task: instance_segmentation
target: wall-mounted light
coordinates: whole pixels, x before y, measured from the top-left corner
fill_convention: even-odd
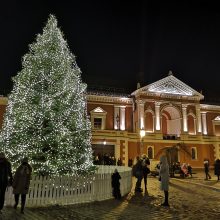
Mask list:
[[[143,129],[140,130],[140,134],[141,140],[145,135],[145,130]]]
[[[104,138],[103,145],[106,145],[106,140]]]

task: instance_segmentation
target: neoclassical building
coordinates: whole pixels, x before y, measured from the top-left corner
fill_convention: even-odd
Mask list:
[[[106,153],[122,159],[124,165],[128,165],[128,159],[133,159],[138,155],[147,154],[150,159],[155,160],[159,160],[160,154],[165,153],[175,161],[190,163],[195,168],[202,168],[204,159],[208,158],[212,166],[215,159],[220,157],[220,106],[204,104],[199,103],[205,97],[172,75],[170,71],[168,76],[158,81],[140,88],[133,92],[130,96],[110,95],[99,93],[88,93],[87,97],[88,105],[88,113],[90,116],[92,127],[92,141],[94,153],[102,155]]]
[[[87,110],[90,117],[92,129],[92,144],[95,155],[102,155],[107,154],[115,157],[116,159],[121,158],[123,164],[127,165],[130,158],[134,160],[137,155],[146,154],[153,161],[157,161],[162,153],[168,153],[168,156],[172,157],[172,161],[176,161],[189,163],[195,168],[199,168],[203,167],[203,162],[206,157],[210,160],[212,166],[215,159],[220,158],[220,106],[204,104],[199,103],[205,97],[178,79],[170,72],[168,76],[160,80],[149,85],[139,88],[130,95],[115,95],[117,94],[88,91],[87,96]],[[7,98],[0,96],[0,128],[2,124],[3,117],[7,103]]]

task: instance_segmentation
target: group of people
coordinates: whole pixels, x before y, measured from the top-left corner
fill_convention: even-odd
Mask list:
[[[148,166],[150,165],[150,161],[148,157],[145,155],[141,156],[143,157],[139,157],[139,156],[136,158],[137,160],[136,164],[134,165],[132,169],[133,175],[134,176],[137,178],[135,189],[136,192],[141,192],[143,191],[141,187],[142,178],[143,180],[144,178],[144,183],[145,191],[146,193],[147,187],[147,176],[150,172],[150,170]],[[167,161],[167,157],[164,155],[163,154],[160,158],[160,162],[158,166],[159,171],[159,175],[160,187],[163,192],[164,190],[164,202],[160,205],[165,206],[169,206],[168,198],[169,182],[169,165]]]
[[[11,164],[2,151],[0,154],[0,213],[4,206],[6,188],[11,185],[13,188],[14,199],[15,199],[14,209],[17,209],[18,204],[20,195],[21,195],[21,213],[24,214],[24,210],[26,199],[26,195],[28,192],[32,171],[32,169],[28,162],[28,158],[26,157],[25,156],[16,170],[16,171],[13,177],[12,172]]]
[[[132,166],[133,176],[134,176],[138,179],[137,180],[135,188],[135,191],[138,192],[142,192],[141,185],[142,179],[144,179],[145,192],[147,188],[147,176],[150,172],[150,169],[147,167],[150,165],[150,161],[148,157],[145,155],[144,155],[141,157],[137,156],[136,159],[137,160],[133,167]]]
[[[180,174],[180,176],[184,178],[190,176],[192,177],[192,166],[188,163],[184,163],[180,164],[180,162],[176,162],[172,164],[170,172],[172,177],[176,176],[174,175],[176,174]]]
[[[208,159],[204,159],[204,168],[205,176],[205,180],[207,180],[211,179],[211,176],[209,172],[209,168],[210,164]],[[214,173],[217,177],[217,181],[219,181],[220,179],[220,159],[217,159],[214,164]]]
[[[117,159],[113,156],[111,156],[107,154],[101,155],[102,154],[98,154],[94,156],[94,160],[93,160],[95,165],[113,165],[122,166],[122,162],[121,158],[119,158],[116,160]]]
[[[12,173],[11,164],[5,156],[4,152],[0,152],[0,213],[3,208],[5,199],[5,191],[8,186],[12,186],[15,202],[14,207],[16,210],[18,205],[20,194],[21,196],[21,213],[24,213],[24,209],[26,200],[26,195],[28,192],[32,171],[32,169],[28,162],[28,158],[24,157],[16,171],[13,177]],[[141,157],[137,156],[137,160],[132,169],[133,174],[137,179],[135,189],[136,192],[142,192],[141,183],[144,178],[145,193],[147,189],[147,176],[150,172],[149,166],[150,162],[149,158],[145,154]],[[160,205],[165,206],[169,206],[168,198],[169,184],[169,176],[170,178],[169,166],[166,155],[162,155],[160,158],[160,163],[158,164],[160,187],[163,192],[164,190],[164,202]],[[114,170],[111,181],[113,192],[113,196],[117,199],[121,199],[120,185],[120,181],[121,177],[117,169]],[[214,166],[214,172],[217,176],[219,182],[220,178],[220,159],[216,159]],[[180,168],[184,174],[185,173],[191,174],[191,166],[184,164],[181,166],[178,164],[174,164]],[[205,159],[204,162],[204,169],[206,177],[205,179],[211,179],[209,172],[209,160]]]

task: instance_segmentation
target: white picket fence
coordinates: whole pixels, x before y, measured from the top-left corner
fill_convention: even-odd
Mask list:
[[[69,176],[51,177],[33,176],[30,185],[29,192],[26,199],[26,206],[43,206],[56,204],[63,205],[81,203],[104,200],[112,198],[111,176],[116,167],[121,175],[120,186],[122,196],[126,195],[131,191],[132,183],[132,179],[131,168],[122,166],[98,166],[97,165],[98,169],[94,175],[86,176],[87,177],[79,176]],[[14,197],[12,193],[12,187],[9,187],[6,192],[5,199],[5,205],[13,206],[14,202]]]

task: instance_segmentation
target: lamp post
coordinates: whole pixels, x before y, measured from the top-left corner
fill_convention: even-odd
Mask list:
[[[104,138],[103,143],[103,147],[102,158],[102,162],[104,166],[105,164],[105,160],[104,153],[104,149],[106,144],[106,140]]]
[[[142,156],[143,146],[143,138],[145,135],[145,131],[142,127],[142,129],[140,129],[140,136],[141,140],[140,151],[140,156]]]

